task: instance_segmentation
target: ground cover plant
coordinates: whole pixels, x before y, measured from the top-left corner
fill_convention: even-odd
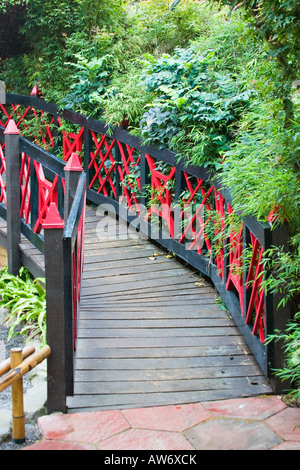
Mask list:
[[[296,0],[214,0],[200,1],[182,0],[171,10],[172,0],[153,0],[132,2],[117,0],[62,0],[56,2],[37,0],[24,1],[2,0],[0,6],[12,16],[15,4],[26,8],[26,15],[18,13],[24,49],[15,48],[15,54],[0,48],[0,78],[5,81],[8,91],[28,94],[34,84],[38,82],[46,100],[102,120],[111,126],[121,125],[143,138],[144,142],[163,148],[168,147],[175,151],[180,159],[196,165],[204,165],[217,171],[224,186],[229,187],[234,200],[234,207],[244,215],[253,215],[264,222],[272,211],[275,224],[289,223],[291,241],[288,251],[282,249],[266,256],[264,263],[273,263],[273,268],[281,276],[268,279],[267,289],[282,289],[294,306],[295,317],[287,332],[277,332],[287,344],[287,361],[295,360],[295,354],[289,355],[288,347],[298,345],[300,303],[299,299],[300,231],[299,195],[300,157],[300,97],[298,84],[300,79],[299,48],[300,2]],[[295,368],[287,367],[283,373],[287,375],[289,370],[298,388],[299,364],[296,359]]]
[[[12,276],[5,267],[0,273],[0,306],[8,310],[7,321],[9,325],[9,329],[8,340],[16,334],[20,334],[24,336],[26,341],[36,338],[40,341],[42,345],[46,345],[46,297],[44,285],[45,279],[36,279],[32,280],[30,274],[26,268],[21,268],[19,276]]]

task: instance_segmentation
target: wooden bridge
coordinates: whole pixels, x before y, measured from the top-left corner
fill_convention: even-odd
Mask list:
[[[272,393],[271,388],[228,312],[220,309],[216,302],[218,295],[214,288],[197,273],[184,266],[160,248],[137,236],[136,232],[124,224],[112,225],[111,231],[104,232],[101,240],[96,237],[97,227],[101,219],[91,208],[87,213],[84,271],[75,368],[75,379],[74,396],[67,399],[69,412],[97,409],[113,409],[187,403]]]
[[[12,111],[2,106],[6,121],[2,118],[3,129],[0,133],[0,157],[2,164],[0,171],[0,244],[8,250],[11,271],[24,264],[36,276],[45,276],[47,287],[47,334],[52,353],[48,361],[48,411],[65,411],[70,412],[199,402],[281,392],[282,386],[271,371],[282,363],[281,347],[265,344],[266,336],[286,324],[291,315],[287,307],[278,312],[279,297],[265,293],[262,287],[262,255],[270,246],[287,243],[286,227],[273,230],[269,223],[264,224],[247,217],[226,232],[232,210],[230,196],[205,169],[182,166],[171,152],[144,147],[140,141],[120,128],[109,134],[103,124],[68,111],[60,115],[58,109],[34,96],[6,95]],[[54,156],[56,143],[49,124],[43,143],[49,145],[48,151],[21,137],[11,124],[13,117],[21,130],[23,117],[29,112],[43,120],[45,110],[57,124],[63,118],[78,126],[78,132],[63,134],[63,161]],[[12,168],[20,172],[20,179],[15,179]],[[154,192],[160,206],[153,204]],[[212,223],[213,235],[208,229]]]
[[[76,352],[74,382],[74,395],[67,398],[68,413],[84,411],[190,403],[259,395],[272,393],[272,389],[228,311],[219,304],[219,296],[212,284],[205,280],[200,273],[184,265],[162,248],[153,244],[127,225],[110,219],[100,211],[88,206],[86,214],[85,249],[80,315],[78,323],[78,336]],[[44,276],[44,258],[28,240],[23,239],[20,246],[23,254],[23,263],[39,274]],[[6,240],[6,224],[2,221],[0,228],[1,240]]]

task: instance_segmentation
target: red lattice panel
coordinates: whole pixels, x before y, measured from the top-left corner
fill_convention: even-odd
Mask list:
[[[82,164],[83,139],[84,137],[84,127],[81,127],[78,133],[72,132],[67,132],[64,130],[62,130],[63,150],[63,160],[68,161],[72,154],[76,152],[79,156]],[[57,120],[60,127],[62,127],[62,123],[59,117]]]
[[[233,290],[235,288],[238,294],[242,316],[244,311],[243,304],[243,224],[241,221],[241,225],[239,230],[231,230],[229,241],[229,271],[226,288],[229,290]],[[233,212],[231,207],[228,204],[228,212],[229,214]]]
[[[6,127],[9,121],[13,118],[22,135],[26,130],[26,134],[33,138],[34,142],[38,145],[42,144],[45,149],[50,150],[54,147],[54,139],[51,128],[54,122],[53,116],[50,120],[46,118],[46,114],[42,111],[38,111],[30,107],[25,108],[19,105],[6,105],[0,104],[0,109],[2,112],[2,119],[0,119],[0,125]],[[38,129],[32,134],[30,130],[30,120],[33,116],[36,120]]]
[[[32,111],[37,121],[39,129],[38,133],[35,133],[33,137],[36,144],[39,145],[43,144],[44,148],[49,151],[54,148],[54,137],[52,131],[52,127],[54,123],[54,118],[52,117],[50,121],[46,118],[44,111],[38,111],[33,108],[32,107]]]
[[[91,180],[89,187],[89,189],[93,188],[99,193],[103,193],[104,195],[109,197],[111,192],[116,199],[117,195],[115,183],[116,167],[116,162],[113,156],[112,151],[114,146],[115,140],[109,142],[108,137],[104,135],[100,135],[98,141],[97,134],[92,131],[91,134],[96,150],[91,152],[90,157],[89,169],[94,169],[94,175]]]
[[[122,144],[118,141],[118,147],[120,152],[121,158],[121,164],[118,168],[120,178],[120,182],[122,185],[122,195],[120,199],[120,202],[128,207],[130,211],[137,212],[140,216],[140,211],[139,200],[141,189],[141,180],[139,174],[135,179],[135,184],[130,179],[126,182],[126,176],[130,177],[135,174],[138,174],[140,165],[141,157],[136,158],[134,157],[135,149],[126,144],[125,149]]]
[[[7,205],[6,192],[6,164],[4,152],[5,145],[4,144],[0,144],[0,203],[4,204],[5,206]]]
[[[171,239],[174,238],[174,215],[172,210],[173,198],[173,191],[167,187],[175,179],[176,167],[171,168],[168,175],[157,169],[157,163],[154,158],[146,154],[146,158],[148,163],[151,175],[151,207],[146,218],[148,218],[155,213],[165,224],[168,228]]]
[[[265,292],[262,286],[263,279],[262,278],[263,266],[262,262],[263,252],[263,248],[251,232],[252,256],[246,284],[247,289],[251,289],[251,295],[246,316],[246,323],[250,325],[253,323],[253,335],[259,335],[261,343],[264,343],[265,339]]]
[[[31,204],[30,181],[30,157],[23,153],[21,153],[21,163],[20,178],[21,200],[21,204],[20,213],[21,219],[24,219],[25,223],[29,223],[30,216],[31,210]]]
[[[52,182],[45,178],[44,172],[41,164],[35,161],[34,166],[38,181],[38,188],[39,186],[38,195],[38,218],[35,225],[34,230],[35,233],[40,233],[45,218],[47,214],[48,208],[53,201],[57,206],[58,200],[58,175],[55,176]]]
[[[189,250],[196,250],[200,255],[204,255],[204,248],[211,252],[211,242],[207,234],[205,229],[211,218],[212,205],[210,198],[213,193],[213,189],[212,185],[208,190],[205,187],[205,182],[197,177],[194,187],[191,181],[191,179],[187,173],[184,173],[186,183],[189,195],[183,199],[183,203],[184,207],[181,213],[180,220],[184,222],[183,232],[179,240],[179,243],[183,243],[190,239]],[[200,204],[196,204],[196,201],[199,197],[199,193],[201,194],[202,200]],[[195,204],[195,210],[190,210]],[[205,210],[208,215],[205,216]]]
[[[191,178],[185,173],[184,173],[188,194],[183,200],[184,206],[180,219],[184,222],[184,228],[179,242],[184,243],[188,240],[192,240],[188,247],[191,250],[195,250],[201,255],[205,255],[207,250],[211,255],[213,243],[215,246],[214,253],[214,261],[217,267],[219,273],[224,279],[225,271],[225,262],[224,258],[225,252],[224,242],[225,222],[225,200],[221,194],[212,186],[207,186],[204,180],[196,178],[196,182],[192,185]],[[207,225],[212,225],[213,229],[213,240]],[[213,217],[213,207],[217,215]],[[190,209],[195,205],[195,210]],[[198,201],[201,196],[201,202]]]
[[[0,119],[0,125],[4,127],[6,127],[9,121],[9,120],[14,119],[15,122],[18,128],[19,128],[21,124],[28,114],[30,112],[31,108],[29,107],[25,108],[19,105],[4,105],[0,103],[0,110],[2,111],[3,115],[2,119]],[[10,110],[7,108],[11,108]]]
[[[225,198],[214,188],[215,209],[217,213],[218,217],[217,223],[215,224],[214,235],[216,240],[218,240],[214,243],[218,245],[215,248],[216,253],[215,258],[215,262],[217,266],[218,272],[224,281],[225,271],[225,241],[224,237],[225,231],[225,205],[226,207]]]

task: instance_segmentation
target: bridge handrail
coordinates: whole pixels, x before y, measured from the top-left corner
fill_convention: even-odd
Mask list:
[[[72,393],[73,381],[73,365],[81,287],[83,262],[85,205],[86,197],[86,176],[82,169],[75,168],[70,157],[68,164],[21,136],[13,120],[9,119],[10,127],[0,129],[0,146],[1,160],[3,164],[1,176],[1,193],[6,192],[5,197],[0,205],[0,216],[7,220],[7,243],[9,272],[18,276],[22,263],[20,250],[21,232],[44,255],[45,265],[42,277],[46,278],[47,330],[47,340],[52,350],[52,354],[48,364],[48,411],[66,411],[66,397]],[[74,152],[73,160],[79,157]],[[56,217],[53,223],[53,209]]]
[[[204,180],[212,183],[230,205],[233,205],[233,199],[228,188],[221,183],[216,172],[210,170],[202,166],[194,166],[178,160],[176,153],[168,149],[161,150],[149,145],[144,145],[142,139],[131,134],[125,129],[115,126],[107,126],[105,123],[95,119],[91,119],[85,116],[70,110],[61,110],[57,105],[50,103],[34,95],[28,96],[29,95],[11,94],[6,94],[6,102],[9,104],[17,104],[37,109],[63,119],[77,125],[81,125],[87,130],[107,135],[113,140],[129,145],[142,152],[150,155],[176,167],[179,171],[184,172]],[[27,152],[30,146],[30,152],[35,152],[33,157],[48,169],[62,176],[65,164],[62,160],[31,142],[27,139],[21,136],[22,151]],[[255,217],[247,216],[241,218],[262,245],[264,242],[264,230],[272,228],[269,223],[260,221]],[[4,140],[3,133],[5,128],[0,125],[0,140]],[[86,155],[89,152],[85,151]]]

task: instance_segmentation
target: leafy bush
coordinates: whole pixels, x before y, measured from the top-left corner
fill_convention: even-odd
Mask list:
[[[284,332],[280,331],[276,331],[274,335],[269,336],[268,342],[275,341],[283,341],[285,356],[285,362],[282,368],[274,371],[277,376],[284,382],[285,381],[291,382],[292,389],[287,393],[292,397],[293,402],[300,406],[300,311],[295,315],[295,319],[288,324],[286,329]]]
[[[299,236],[294,236],[291,242],[291,252],[284,250],[280,247],[274,247],[264,254],[264,263],[267,268],[272,270],[275,274],[270,276],[264,281],[264,285],[267,290],[272,293],[276,293],[280,292],[284,294],[280,305],[284,306],[288,303],[292,304],[296,313],[294,319],[290,321],[284,331],[276,331],[268,337],[267,342],[276,341],[281,341],[285,352],[285,360],[281,369],[273,371],[283,381],[290,381],[292,388],[289,393],[293,401],[300,405],[300,299],[299,295],[300,291],[300,241]]]
[[[154,98],[154,95],[147,93],[145,87],[140,84],[139,70],[135,69],[126,74],[126,81],[123,75],[119,75],[112,79],[111,83],[107,90],[102,102],[103,110],[103,118],[108,125],[122,125],[129,126],[134,128],[139,126],[140,119],[145,110],[145,106]]]
[[[208,34],[211,23],[211,10],[207,8],[207,5],[193,0],[186,0],[182,2],[171,12],[169,8],[171,2],[164,0],[153,0],[149,1],[136,2],[134,15],[137,29],[140,37],[144,44],[144,51],[152,54],[157,57],[165,53],[172,54],[175,48],[179,47],[184,48],[189,46],[189,42],[194,40],[202,34]]]
[[[148,61],[142,81],[149,92],[155,93],[156,98],[142,118],[140,125],[143,138],[146,144],[153,144],[161,148],[168,147],[177,152],[180,157],[195,165],[209,165],[217,167],[222,154],[234,137],[230,129],[231,124],[237,120],[249,101],[250,91],[242,90],[242,86],[226,73],[221,74],[215,70],[216,57],[212,50],[199,55],[192,47],[187,49],[177,49],[174,56],[164,56],[158,60],[148,55]]]
[[[69,64],[76,70],[73,76],[74,82],[71,86],[71,93],[60,101],[61,108],[72,109],[83,114],[87,114],[93,118],[101,113],[101,97],[105,94],[110,74],[110,64],[111,56],[107,55],[100,58],[95,58],[88,60],[84,57],[80,55],[77,55],[78,62]]]
[[[32,281],[29,273],[25,268],[21,268],[19,276],[14,276],[8,273],[7,268],[4,268],[0,273],[0,297],[1,295],[0,307],[7,308],[10,312],[7,321],[11,322],[8,339],[13,336],[17,327],[22,324],[20,334],[25,336],[27,341],[37,336],[39,337],[42,344],[46,344],[46,297],[45,290],[41,285],[46,283],[44,279],[36,279]]]
[[[286,219],[290,225],[291,235],[296,235],[299,230],[300,204],[299,181],[300,172],[299,161],[300,141],[299,124],[295,122],[292,127],[286,129],[284,113],[270,107],[270,103],[261,104],[260,102],[253,102],[251,111],[245,118],[241,124],[236,142],[231,147],[229,151],[225,153],[225,158],[220,177],[226,187],[230,188],[235,204],[244,215],[253,215],[265,221],[272,210],[276,210],[277,223],[283,223]]]
[[[300,41],[299,36],[300,17],[299,12],[299,2],[292,0],[266,0],[262,2],[259,0],[244,0],[242,3],[237,0],[210,0],[211,2],[230,6],[233,11],[240,8],[243,15],[248,21],[249,29],[255,38],[263,39],[268,46],[270,60],[275,60],[278,66],[277,87],[277,94],[281,97],[285,114],[285,126],[288,127],[294,118],[294,114],[293,101],[291,95],[291,90],[293,81],[299,78],[300,59],[299,52]]]

